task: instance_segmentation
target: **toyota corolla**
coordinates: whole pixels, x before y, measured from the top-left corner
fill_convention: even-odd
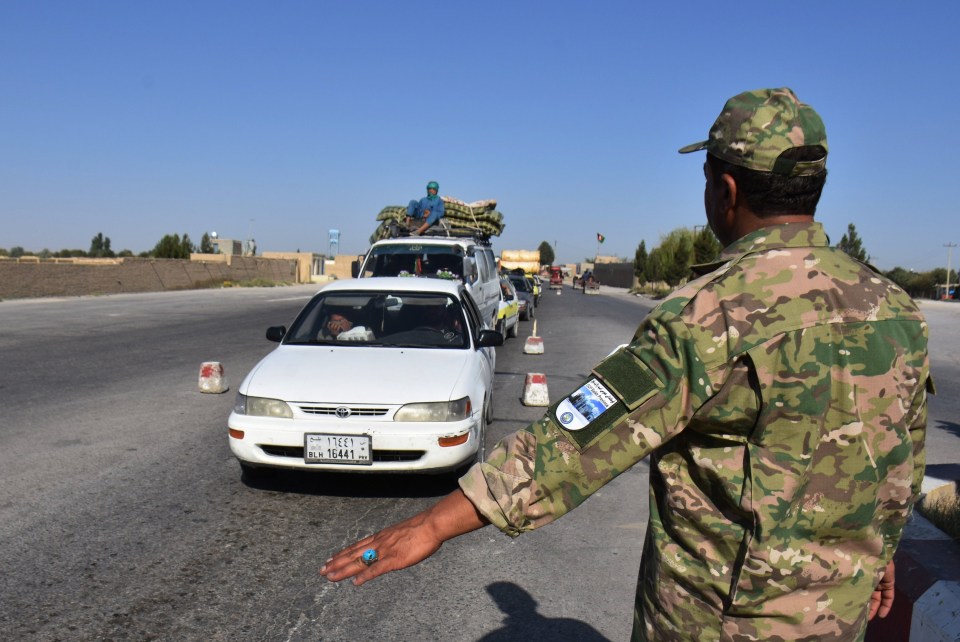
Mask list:
[[[485,328],[478,309],[463,285],[455,280],[396,277],[333,282],[313,297],[288,328],[279,325],[267,329],[267,338],[281,344],[253,368],[242,383],[228,423],[230,448],[247,476],[254,477],[277,468],[323,471],[436,473],[459,470],[484,457],[485,426],[492,417],[495,346],[503,344],[502,334]]]

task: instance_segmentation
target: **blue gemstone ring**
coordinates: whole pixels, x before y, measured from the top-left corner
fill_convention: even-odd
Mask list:
[[[361,557],[361,562],[367,566],[369,566],[380,559],[378,553],[375,549],[371,548],[364,551]]]

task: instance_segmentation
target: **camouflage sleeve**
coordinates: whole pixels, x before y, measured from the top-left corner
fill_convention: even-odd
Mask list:
[[[675,315],[655,312],[645,320],[628,346],[618,350],[597,365],[582,386],[550,407],[541,419],[500,441],[484,463],[475,465],[459,482],[463,491],[489,521],[511,536],[543,526],[576,507],[592,494],[683,429],[696,407],[705,401],[693,391],[689,382],[703,380],[703,361],[698,358],[688,329]]]
[[[912,485],[912,495],[915,502],[919,498],[925,471],[925,451],[924,446],[927,421],[927,394],[935,394],[932,376],[928,376],[924,386],[922,386],[919,394],[920,400],[917,404],[918,410],[916,416],[910,426],[910,435],[913,446],[914,474]]]
[[[928,395],[936,393],[932,377],[929,372],[929,358],[925,355],[920,379],[923,383],[917,387],[916,395],[911,399],[907,425],[912,451],[912,476],[910,482],[910,495],[901,511],[893,511],[893,515],[888,517],[881,528],[884,547],[884,559],[888,561],[892,559],[901,538],[903,530],[915,503],[919,499],[925,472],[925,438],[928,412],[927,407]]]

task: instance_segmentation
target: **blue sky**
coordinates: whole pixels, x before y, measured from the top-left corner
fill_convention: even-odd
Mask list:
[[[596,232],[607,236],[600,253],[631,257],[642,239],[650,250],[675,227],[703,225],[701,157],[676,153],[682,145],[703,139],[727,97],[747,89],[787,85],[822,114],[830,142],[829,179],[817,214],[835,243],[852,221],[878,267],[924,269],[946,266],[948,242],[960,242],[956,199],[958,74],[960,70],[960,2],[658,3],[626,2],[68,2],[4,0],[0,13],[0,247],[87,249],[98,231],[111,238],[113,249],[149,250],[165,233],[188,233],[196,243],[206,230],[227,238],[255,237],[259,250],[327,251],[327,230],[341,230],[341,253],[364,252],[380,208],[422,196],[428,180],[438,180],[442,193],[469,201],[495,197],[507,223],[495,249],[532,249],[546,239],[564,262],[581,261],[597,252]]]

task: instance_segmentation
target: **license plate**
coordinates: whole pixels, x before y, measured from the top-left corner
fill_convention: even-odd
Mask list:
[[[333,463],[363,465],[372,465],[370,442],[370,437],[366,435],[343,435],[307,433],[305,437],[304,459],[307,464],[313,463],[318,464]]]

